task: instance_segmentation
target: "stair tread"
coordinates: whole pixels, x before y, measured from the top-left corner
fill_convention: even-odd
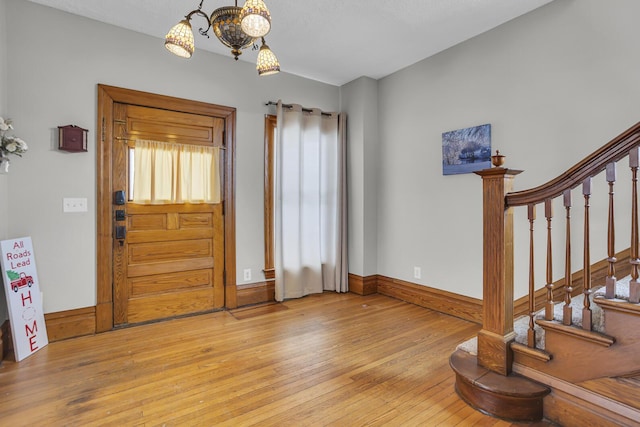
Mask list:
[[[615,299],[604,299],[605,286],[598,286],[593,288],[589,297],[592,303],[590,307],[592,322],[591,330],[603,334],[605,333],[605,327],[603,309],[623,311],[633,314],[640,315],[640,305],[628,302],[629,294],[629,283],[632,277],[628,275],[616,281],[615,286]],[[521,344],[527,345],[530,319],[528,315],[523,315],[514,320],[515,341]],[[582,326],[582,313],[584,306],[584,293],[580,293],[573,296],[570,306],[572,315],[571,326],[579,328]],[[565,301],[554,301],[553,321],[561,324],[564,316]],[[544,331],[537,322],[534,327],[536,340],[535,348],[544,350],[546,346]],[[535,312],[535,321],[545,321],[545,309],[543,308]]]
[[[461,350],[457,350],[450,356],[450,365],[454,371],[463,376],[470,382],[479,387],[493,393],[506,396],[529,397],[545,396],[549,391],[547,387],[538,383],[521,376],[513,374],[506,376],[501,375],[479,365],[477,361],[477,357]]]
[[[629,377],[623,377],[601,378],[585,381],[577,385],[604,396],[640,411],[640,375]]]
[[[462,350],[457,350],[450,356],[450,365],[456,376],[456,392],[466,403],[492,416],[509,420],[532,422],[543,418],[543,400],[550,390],[545,386],[524,377],[514,374],[505,376],[489,370],[479,365],[477,357]]]

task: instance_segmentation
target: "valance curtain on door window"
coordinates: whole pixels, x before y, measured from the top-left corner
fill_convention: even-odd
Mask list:
[[[278,301],[328,291],[348,292],[346,186],[346,137],[345,132],[346,118],[344,114],[324,113],[317,109],[306,111],[299,105],[284,106],[280,100],[277,105],[277,134],[275,152],[274,238],[275,242],[275,296]]]
[[[219,148],[206,146],[143,140],[136,140],[135,145],[133,167],[133,181],[132,198],[135,203],[153,204],[174,203],[217,203],[221,202],[220,189],[219,162]]]

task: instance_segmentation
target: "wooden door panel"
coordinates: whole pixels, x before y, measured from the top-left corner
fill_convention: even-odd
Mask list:
[[[197,214],[183,214],[179,215],[179,225],[178,223],[180,229],[191,228],[201,228],[205,227],[208,228],[212,227],[213,223],[213,215],[209,214]]]
[[[128,318],[128,323],[138,323],[172,317],[181,314],[188,314],[209,311],[214,304],[214,296],[210,289],[187,290],[179,293],[174,292],[129,299]]]
[[[145,107],[129,105],[127,111],[127,132],[130,137],[162,141],[177,141],[181,143],[204,145],[223,146],[224,119],[187,113],[182,113]]]
[[[157,204],[151,205],[127,203],[128,215],[142,214],[165,213],[182,213],[180,214],[194,213],[213,212],[222,207],[218,204]]]
[[[128,231],[131,233],[140,230],[167,230],[167,225],[168,215],[165,213],[152,214],[140,215],[134,215],[130,213],[128,219]]]
[[[128,242],[132,244],[144,242],[160,242],[165,241],[188,240],[203,238],[211,239],[214,233],[213,229],[201,230],[185,229],[187,230],[174,230],[156,231],[158,230],[147,231],[129,232],[128,237]]]
[[[184,259],[172,261],[131,265],[128,267],[128,273],[127,277],[138,277],[159,274],[164,274],[178,272],[187,272],[191,270],[204,269],[211,269],[215,267],[214,258],[208,257],[206,258]],[[216,271],[216,277],[220,272]]]
[[[202,270],[194,270],[182,272],[169,273],[158,275],[145,276],[130,278],[129,281],[130,295],[133,297],[162,293],[186,289],[208,287],[212,282],[212,269],[204,269]]]
[[[211,239],[201,239],[199,240],[188,240],[166,241],[146,243],[129,244],[128,259],[130,265],[162,261],[168,261],[185,258],[213,257]]]
[[[166,141],[165,131],[170,133],[179,135],[191,141],[199,141],[206,142],[212,140],[212,129],[209,127],[195,128],[186,126],[182,126],[178,124],[168,124],[157,121],[136,121],[132,122],[129,122],[128,130],[130,134],[138,134],[145,135],[150,139],[162,141]],[[154,129],[158,129],[162,124],[163,126],[162,132],[154,132]]]

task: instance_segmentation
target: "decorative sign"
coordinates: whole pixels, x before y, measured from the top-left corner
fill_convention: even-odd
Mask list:
[[[45,323],[32,243],[30,236],[11,240],[0,241],[0,250],[2,257],[1,267],[10,320],[14,350],[16,361],[20,361],[48,344],[48,340]]]

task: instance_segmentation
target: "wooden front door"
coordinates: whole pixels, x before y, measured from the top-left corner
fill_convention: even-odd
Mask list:
[[[112,330],[115,325],[122,325],[204,310],[198,299],[205,293],[206,310],[218,308],[223,292],[224,308],[237,308],[235,242],[235,108],[99,84],[96,140],[97,162],[97,288],[95,314],[95,331],[100,332]],[[186,210],[157,212],[151,206],[147,211],[139,212],[145,207],[134,207],[125,213],[125,220],[118,220],[114,198],[114,191],[121,190],[127,191],[127,139],[145,137],[152,140],[168,138],[170,142],[175,135],[180,135],[188,141],[199,142],[211,141],[224,149],[221,154],[223,201],[221,205],[215,206],[182,206]],[[126,239],[117,239],[115,227],[122,225],[130,227]],[[220,119],[203,126],[198,123],[204,118]],[[220,250],[215,244],[224,244],[222,259],[216,255]],[[223,290],[218,287],[221,273]],[[124,210],[132,207],[127,201]],[[206,284],[210,274],[212,283]],[[214,238],[203,237],[212,233]],[[135,117],[134,121],[128,121],[128,117]]]
[[[212,204],[140,204],[131,202],[131,164],[136,140],[147,140],[223,147],[224,122],[222,118],[119,103],[114,104],[114,141],[112,151],[113,189],[124,192],[123,203],[114,196],[113,211],[114,225],[113,254],[113,313],[114,327],[215,310],[224,307],[224,228],[222,203]],[[225,155],[221,149],[221,159]]]

